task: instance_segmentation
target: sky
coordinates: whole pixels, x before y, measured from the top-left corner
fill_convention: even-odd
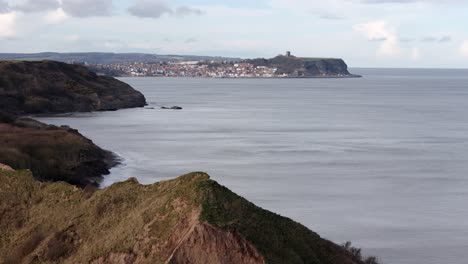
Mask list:
[[[256,0],[53,0],[0,0],[0,52],[14,53],[26,53],[52,51],[61,52],[140,52],[146,53],[225,56],[246,58],[261,57],[272,57],[290,50],[295,56],[308,57],[341,57],[352,67],[385,67],[468,68],[468,0]]]

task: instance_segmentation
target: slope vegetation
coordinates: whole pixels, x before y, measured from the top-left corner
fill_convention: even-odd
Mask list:
[[[286,263],[351,264],[363,263],[341,247],[321,238],[313,232],[293,221],[259,208],[213,181],[205,173],[193,173],[171,180],[143,186],[133,179],[96,191],[80,189],[65,183],[42,183],[34,180],[29,171],[0,170],[0,235],[0,259],[7,263],[168,263],[176,264],[189,263],[199,264],[222,263]]]
[[[101,111],[144,106],[146,102],[144,96],[125,83],[111,77],[99,76],[82,66],[52,61],[39,61],[35,62],[19,61],[0,61],[0,112],[12,115],[47,113]]]

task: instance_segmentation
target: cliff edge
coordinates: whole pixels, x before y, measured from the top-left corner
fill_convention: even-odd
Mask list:
[[[18,118],[7,122],[0,122],[0,162],[16,169],[30,169],[33,173],[36,179],[44,181],[64,181],[82,187],[89,185],[98,185],[99,182],[103,175],[109,174],[109,169],[116,164],[114,155],[111,152],[104,150],[97,146],[90,140],[81,135],[77,130],[65,126],[61,127],[51,125],[47,125],[29,118]]]
[[[326,240],[298,223],[257,207],[209,178],[205,173],[193,173],[171,180],[145,186],[132,179],[97,191],[80,189],[66,183],[43,183],[35,181],[29,171],[15,171],[9,170],[0,170],[0,235],[0,259],[7,263],[164,263],[178,264],[187,263],[198,264],[279,263],[360,264],[365,263],[343,248]]]
[[[124,108],[141,107],[146,104],[145,97],[140,93],[127,84],[111,77],[99,76],[82,66],[52,61],[38,61],[34,62],[24,61],[0,61],[0,112],[7,114],[17,115],[47,113],[81,112],[115,110]]]
[[[25,61],[0,61],[0,162],[8,165],[16,169],[30,169],[37,179],[45,181],[65,181],[83,187],[89,184],[97,185],[102,175],[108,174],[110,168],[116,164],[114,155],[98,147],[90,140],[84,137],[74,129],[43,124],[31,119],[17,117],[29,114],[50,114],[70,112],[80,112],[114,110],[123,108],[142,107],[147,103],[144,96],[127,84],[110,77],[99,76],[82,66],[50,61],[29,62]]]
[[[338,78],[361,77],[358,75],[351,74],[348,70],[348,66],[342,59],[326,58],[304,58],[287,55],[280,55],[271,59],[257,59],[247,60],[247,62],[253,64],[255,67],[262,66],[277,68],[276,75],[280,76],[282,75],[294,78],[316,78],[320,77],[327,78]]]

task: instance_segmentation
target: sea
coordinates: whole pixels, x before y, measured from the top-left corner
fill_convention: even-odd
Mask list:
[[[120,155],[121,161],[102,182],[103,187],[134,177],[145,185],[195,171],[207,172],[215,180],[261,207],[298,221],[322,236],[337,243],[351,241],[355,247],[362,248],[364,255],[376,255],[385,264],[468,264],[468,70],[429,69],[350,69],[364,78],[336,79],[214,79],[192,78],[120,78],[146,96],[149,105],[145,108],[129,109],[112,112],[81,113],[37,118],[43,122],[74,127],[101,147]],[[162,106],[181,106],[184,110],[163,110]]]

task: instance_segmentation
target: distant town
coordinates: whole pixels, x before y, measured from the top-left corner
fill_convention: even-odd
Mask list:
[[[256,66],[252,63],[240,62],[230,62],[224,61],[220,62],[212,61],[175,61],[171,62],[166,62],[156,63],[152,62],[148,63],[141,62],[137,63],[92,64],[87,66],[100,74],[116,76],[130,76],[134,77],[143,76],[180,77],[192,77],[235,78],[260,77],[258,78],[279,77],[288,77],[287,74],[276,75],[277,68],[264,66]]]
[[[86,65],[99,74],[115,76],[141,77],[144,76],[177,77],[201,77],[224,78],[262,78],[285,77],[289,77],[289,74],[285,73],[277,74],[277,67],[273,67],[258,65],[242,60],[235,61],[231,60],[209,60],[211,61],[201,60],[188,61],[172,60],[174,61],[154,62],[125,62],[105,64],[92,64]],[[285,57],[292,57],[291,53],[287,51]]]
[[[346,63],[342,59],[326,58],[297,57],[288,52],[270,59],[259,58],[253,59],[246,59],[223,57],[180,55],[166,55],[131,53],[58,53],[51,52],[30,54],[16,54],[0,53],[0,60],[23,60],[27,61],[50,60],[83,65],[100,75],[104,75],[116,77],[189,77],[212,78],[339,78],[360,77],[349,73]]]

